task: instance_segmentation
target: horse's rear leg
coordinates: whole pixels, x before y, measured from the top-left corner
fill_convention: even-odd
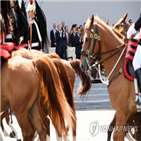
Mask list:
[[[73,124],[72,134],[73,136],[73,141],[76,141],[76,123],[77,119],[76,116],[76,112],[74,111],[73,110],[74,114],[73,117],[74,115]],[[68,140],[69,140],[67,136],[65,134],[64,137],[63,137],[65,141]],[[69,128],[67,128],[67,131],[69,131]]]
[[[48,114],[47,110],[44,112],[44,110],[43,109],[44,107],[40,107],[40,105],[38,106],[38,109],[39,109],[39,113],[42,120],[46,129],[46,133],[48,136],[50,136],[50,120],[49,117],[47,116]],[[46,113],[45,113],[46,112]]]
[[[3,124],[2,122],[3,118],[7,118],[6,119],[7,124],[9,124],[9,119],[10,121],[9,117],[8,108],[7,110],[3,112],[0,114],[1,123],[2,131],[4,129]]]
[[[74,109],[74,114],[73,125],[74,123],[73,132],[73,141],[76,141],[76,120],[77,122],[76,113]]]
[[[31,122],[30,124],[30,120],[27,116],[27,112],[22,113],[18,113],[13,111],[15,116],[16,116],[18,122],[21,128],[23,137],[23,141],[33,141],[35,130],[32,124]]]
[[[40,116],[38,108],[36,102],[35,102],[30,109],[28,113],[31,120],[33,124],[39,135],[40,140],[42,141],[46,141],[46,131],[43,125],[43,123]]]
[[[115,113],[114,117],[109,126],[108,133],[107,132],[108,136],[107,141],[110,141],[111,139],[111,135],[114,129],[116,122],[116,115]]]

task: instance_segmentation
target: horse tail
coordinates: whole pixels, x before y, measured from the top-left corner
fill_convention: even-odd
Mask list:
[[[83,72],[82,70],[81,72],[80,64],[80,60],[78,59],[74,59],[70,61],[71,66],[72,66],[75,71],[76,74],[80,77],[81,81],[81,86],[79,90],[79,94],[83,95],[84,94],[88,91],[90,90],[91,86],[91,82],[90,78],[88,74]]]
[[[71,86],[71,83],[70,83],[68,74],[66,69],[64,65],[61,60],[56,59],[58,58],[53,58],[52,60],[54,63],[57,69],[59,76],[61,80],[63,89],[67,100],[69,104],[73,111],[73,117],[72,117],[74,128],[76,128],[76,120],[75,111],[75,107],[73,95],[73,86]]]
[[[39,73],[40,79],[41,88],[42,92],[39,98],[44,98],[44,102],[43,100],[44,106],[48,109],[48,113],[57,132],[59,136],[62,136],[62,131],[66,131],[65,132],[67,135],[67,131],[65,125],[65,120],[68,124],[68,125],[69,128],[73,127],[72,120],[72,110],[68,104],[62,90],[60,80],[55,66],[53,62],[46,56],[43,57],[38,59],[35,59],[34,61],[35,65]]]

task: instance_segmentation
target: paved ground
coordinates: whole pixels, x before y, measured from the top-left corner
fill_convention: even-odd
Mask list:
[[[113,117],[115,112],[110,105],[108,91],[106,85],[102,84],[93,84],[91,89],[87,95],[80,98],[77,94],[77,90],[80,82],[80,80],[76,75],[76,79],[74,89],[74,98],[76,107],[77,121],[77,138],[76,136],[77,141],[106,141],[107,139],[107,130],[108,126],[111,121]],[[20,127],[19,127],[15,117],[13,116],[14,123],[12,124],[16,131],[17,131],[18,135],[19,138],[22,139],[22,136]],[[51,134],[50,141],[56,141],[56,133],[53,126],[51,124]],[[4,141],[16,141],[15,139],[7,138],[4,137]],[[7,131],[9,127],[5,124],[5,127]],[[72,141],[72,137],[71,136],[68,138]]]
[[[78,76],[76,76],[74,88],[74,99],[77,111],[78,110],[82,110],[86,109],[90,110],[91,108],[91,110],[96,109],[108,109],[112,110],[112,108],[110,104],[109,97],[108,88],[107,90],[107,85],[100,83],[98,83],[92,84],[90,91],[85,95],[81,97],[78,94],[77,96],[77,91],[79,87],[80,80]]]
[[[76,111],[77,117],[77,141],[106,141],[107,139],[107,128],[109,124],[112,119],[115,112],[114,110],[89,110],[85,111],[79,110],[81,111]],[[13,125],[17,132],[20,139],[22,138],[21,131],[19,127],[15,117],[13,117],[14,122]],[[56,134],[53,126],[51,124],[51,134],[50,141],[56,141]],[[94,122],[97,123],[96,130],[94,132],[92,130],[94,126],[93,125]],[[9,138],[5,138],[4,141],[17,141],[13,139],[13,140]],[[69,137],[70,141],[72,141],[72,137],[71,136]],[[93,132],[93,134],[91,133]],[[36,139],[35,141],[37,141]],[[125,141],[127,141],[126,139]],[[95,135],[96,134],[98,135]],[[93,136],[94,135],[96,136]]]

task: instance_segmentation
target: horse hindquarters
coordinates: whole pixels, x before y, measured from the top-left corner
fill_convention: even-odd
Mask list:
[[[59,77],[57,73],[57,71],[53,62],[46,56],[44,56],[41,60],[37,59],[34,61],[38,71],[40,75],[40,80],[44,86],[43,87],[43,92],[41,97],[44,97],[44,104],[48,106],[49,107],[45,107],[48,109],[48,113],[51,119],[53,124],[55,127],[57,131],[59,136],[61,137],[62,135],[62,131],[65,131],[66,135],[67,133],[65,126],[65,119],[71,128],[72,124],[73,126],[72,121],[72,112],[67,102],[62,90],[60,81]]]
[[[63,64],[60,60],[55,58],[56,59],[52,59],[52,60],[54,63],[56,67],[60,78],[62,83],[63,90],[65,94],[67,100],[69,104],[73,111],[73,115],[72,119],[73,121],[74,127],[72,131],[73,131],[73,137],[76,138],[76,119],[77,121],[76,116],[75,107],[73,95],[73,91],[74,83],[71,83],[72,81],[68,79],[72,79],[74,77],[75,80],[75,73],[72,77],[72,73],[69,73],[69,71],[72,72],[73,70],[70,66],[67,71],[65,67]],[[67,72],[68,70],[68,74]]]
[[[18,122],[21,128],[24,141],[32,141],[33,139],[34,134],[35,130],[31,121],[28,116],[28,112],[29,110],[36,101],[37,97],[38,99],[39,83],[39,78],[36,72],[32,63],[32,61],[19,57],[15,57],[8,60],[9,67],[8,65],[9,72],[8,70],[9,78],[8,82],[9,86],[8,88],[9,92],[9,102],[12,110],[17,119]]]

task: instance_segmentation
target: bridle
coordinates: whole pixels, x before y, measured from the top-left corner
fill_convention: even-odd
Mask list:
[[[86,28],[87,31],[88,29],[91,33],[90,36],[91,37],[86,39],[89,41],[88,49],[86,51],[82,50],[81,53],[81,55],[84,55],[86,60],[84,61],[86,61],[88,66],[89,66],[89,69],[92,69],[90,64],[90,60],[91,60],[95,61],[99,59],[98,57],[100,53],[101,50],[100,37],[98,33],[98,27],[97,22],[95,22],[93,26],[91,27],[93,28]],[[95,57],[94,55],[94,51],[96,43],[97,40],[99,44],[99,51],[97,55]],[[94,42],[92,50],[92,52],[90,52],[90,50],[91,42],[94,37]],[[95,24],[95,33],[94,30],[94,26]]]
[[[122,35],[126,36],[127,34],[127,32],[126,32],[130,26],[129,24],[124,21],[125,22],[121,22],[120,24],[115,26],[115,29],[116,27],[119,31],[122,27],[123,29],[120,31]]]
[[[101,48],[100,37],[98,33],[98,26],[97,22],[95,22],[93,26],[90,28],[86,28],[87,31],[88,29],[91,33],[90,32],[90,37],[85,39],[88,41],[89,41],[88,47],[86,51],[82,50],[81,53],[81,55],[83,55],[86,57],[82,60],[82,64],[85,65],[87,65],[91,71],[92,69],[97,67],[97,69],[100,65],[101,64],[105,61],[112,57],[120,51],[122,50],[122,51],[117,61],[111,71],[107,78],[110,79],[109,78],[115,69],[121,58],[126,48],[125,45],[127,42],[127,41],[123,44],[119,46],[118,46],[115,48],[108,51],[102,52],[101,54]],[[118,75],[116,75],[112,78],[110,82],[109,81],[109,80],[105,83],[108,85],[120,74],[123,72],[122,67],[117,74]],[[99,49],[98,53],[94,56],[94,50],[96,45],[96,41],[98,41],[99,45]],[[113,54],[103,60],[101,60],[101,56],[105,54],[106,54],[111,52],[113,52]],[[93,48],[92,47],[92,52],[90,52],[90,48],[92,39],[94,39]],[[95,62],[92,64],[90,64],[90,60],[91,61]],[[94,30],[94,26],[95,24],[95,33]]]

